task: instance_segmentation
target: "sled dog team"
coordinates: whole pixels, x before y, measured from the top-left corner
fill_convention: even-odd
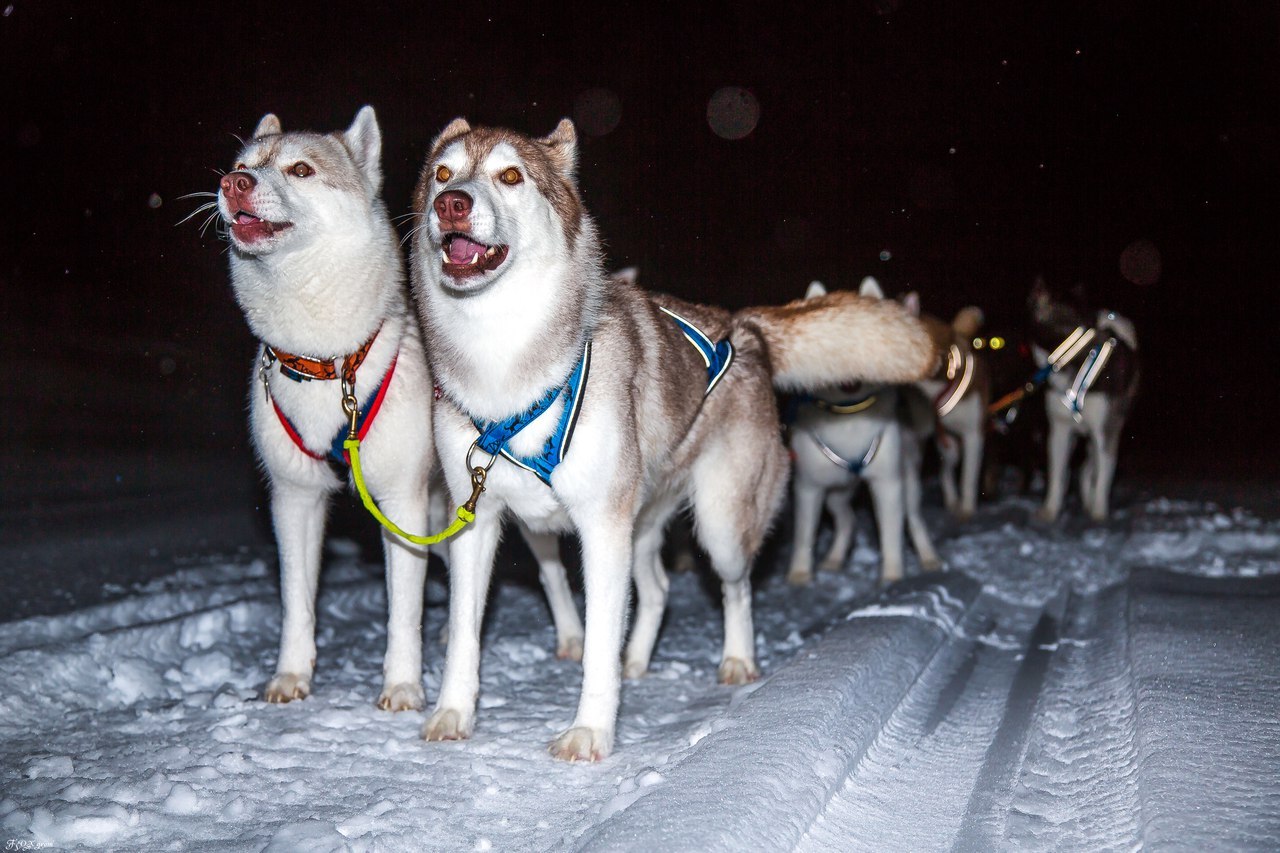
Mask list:
[[[947,507],[961,517],[973,513],[990,388],[988,378],[969,346],[981,313],[966,308],[950,325],[921,314],[916,300],[886,300],[873,280],[855,294],[813,287],[802,301],[733,312],[642,290],[632,277],[607,274],[601,242],[576,184],[577,137],[567,119],[542,139],[454,120],[432,141],[413,196],[407,277],[397,234],[381,197],[381,133],[372,108],[364,107],[343,133],[285,132],[275,115],[265,115],[220,183],[215,205],[229,232],[233,293],[260,344],[249,398],[251,434],[270,483],[271,515],[280,553],[283,620],[278,665],[263,698],[281,703],[309,695],[315,660],[315,606],[327,499],[353,481],[399,529],[417,534],[463,527],[447,544],[450,590],[447,652],[440,692],[421,732],[427,740],[467,739],[477,722],[481,625],[502,524],[513,520],[537,558],[556,627],[558,655],[582,660],[583,680],[575,719],[549,746],[560,760],[600,760],[612,750],[621,680],[646,673],[669,592],[660,551],[667,522],[686,509],[723,590],[724,636],[719,681],[739,685],[757,679],[749,572],[795,472],[795,545],[788,578],[800,584],[812,577],[814,532],[823,503],[836,519],[835,540],[820,567],[839,568],[852,541],[851,491],[866,478],[877,510],[885,580],[901,577],[904,523],[925,569],[941,565],[919,514],[921,442],[937,435]],[[1089,324],[1038,291],[1032,305],[1050,399],[1050,472],[1044,516],[1060,512],[1072,436],[1087,434],[1091,451],[1083,479],[1088,512],[1104,518],[1119,432],[1136,378],[1133,325],[1112,314]],[[389,614],[380,708],[424,710],[421,628],[427,548],[383,529]],[[558,535],[571,531],[581,542],[586,625],[579,618],[558,552]],[[795,395],[789,452],[779,428],[778,391]],[[627,613],[632,584],[637,594],[629,635]]]

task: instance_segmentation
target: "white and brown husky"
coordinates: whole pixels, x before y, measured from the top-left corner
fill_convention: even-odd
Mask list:
[[[935,374],[915,384],[905,395],[912,426],[921,440],[934,436],[941,463],[940,478],[945,508],[963,522],[969,520],[975,512],[978,498],[988,417],[987,409],[990,396],[990,375],[984,358],[973,350],[972,342],[983,321],[982,311],[974,306],[963,307],[949,324],[935,317],[921,313],[918,294],[909,291],[902,299],[908,311],[922,320],[945,357]],[[957,468],[960,474],[957,487]]]
[[[366,483],[383,510],[403,528],[420,531],[428,526],[429,479],[434,467],[431,405],[433,390],[416,317],[410,306],[398,239],[381,200],[381,135],[373,109],[365,106],[345,133],[284,132],[276,115],[265,115],[221,183],[216,203],[230,233],[232,289],[260,345],[250,396],[250,425],[255,448],[269,479],[273,524],[279,548],[283,610],[282,638],[276,672],[263,691],[268,702],[286,702],[309,695],[315,662],[315,606],[327,501],[348,479],[342,442],[351,424],[344,397],[355,403]],[[388,533],[384,537],[389,613],[383,687],[377,705],[391,711],[423,708],[421,625],[426,552]],[[580,657],[582,631],[553,536],[525,536],[537,558],[555,619],[561,657]],[[431,496],[437,508],[435,528],[445,516],[439,480]]]
[[[833,519],[835,535],[819,569],[834,572],[843,567],[853,541],[856,519],[851,499],[862,480],[868,483],[875,512],[881,552],[881,579],[888,584],[903,577],[903,541],[904,519],[924,570],[938,569],[941,564],[921,515],[921,443],[915,432],[901,423],[898,386],[863,382],[818,390],[799,400],[789,430],[795,470],[793,475],[794,535],[787,581],[796,585],[812,581],[815,538],[824,504]],[[875,279],[869,277],[863,280],[858,293],[867,298],[882,299],[884,295]],[[814,298],[828,293],[823,285],[812,281],[805,298]]]
[[[1082,504],[1092,520],[1106,520],[1122,429],[1138,390],[1140,372],[1136,329],[1129,319],[1105,309],[1088,316],[1053,298],[1043,279],[1036,279],[1029,298],[1033,352],[1041,371],[1037,376],[1047,382],[1045,404],[1048,417],[1048,480],[1045,499],[1037,517],[1050,522],[1061,513],[1067,488],[1069,459],[1077,436],[1086,436],[1089,450],[1080,477]]]
[[[622,650],[632,573],[639,594],[635,622],[625,654],[625,674],[639,677],[647,668],[664,609],[668,581],[659,559],[663,525],[684,503],[692,504],[698,539],[723,582],[725,633],[719,678],[735,685],[757,678],[748,570],[783,496],[788,476],[788,456],[780,438],[774,386],[801,389],[858,380],[907,382],[931,373],[938,359],[928,334],[898,306],[842,293],[780,307],[730,312],[653,294],[607,278],[595,225],[584,209],[576,182],[577,132],[566,119],[545,139],[471,125],[457,118],[433,141],[415,193],[411,279],[426,334],[429,360],[443,395],[435,410],[436,447],[455,501],[471,495],[476,469],[488,468],[474,523],[451,541],[450,636],[441,693],[422,733],[429,741],[467,738],[473,731],[479,685],[480,629],[503,515],[510,512],[537,531],[575,530],[581,542],[587,602],[583,683],[575,720],[551,745],[552,755],[565,760],[599,760],[612,750],[623,667]]]

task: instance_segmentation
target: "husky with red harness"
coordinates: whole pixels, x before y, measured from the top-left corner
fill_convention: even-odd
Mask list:
[[[283,610],[282,638],[276,672],[263,691],[266,701],[285,702],[309,696],[315,661],[315,605],[327,501],[350,480],[351,442],[358,446],[362,483],[384,512],[409,531],[428,528],[428,496],[437,509],[430,528],[437,530],[444,516],[443,488],[428,489],[435,467],[431,413],[433,389],[417,321],[409,306],[399,241],[381,199],[381,134],[372,108],[365,106],[345,133],[284,132],[276,115],[265,115],[221,182],[216,204],[229,232],[232,290],[260,344],[250,403],[251,432],[258,456],[269,478],[273,524],[279,548]],[[427,551],[384,530],[389,616],[383,687],[377,705],[391,711],[423,708],[421,623]],[[538,558],[558,630],[558,650],[562,657],[581,657],[582,630],[553,537],[526,537]]]

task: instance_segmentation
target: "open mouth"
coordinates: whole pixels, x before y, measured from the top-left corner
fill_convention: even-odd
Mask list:
[[[234,215],[231,222],[231,230],[234,237],[240,242],[251,244],[266,239],[279,232],[292,227],[292,222],[274,222],[263,219],[244,209],[239,209]]]
[[[442,253],[443,270],[446,275],[456,279],[477,275],[495,269],[505,261],[509,251],[509,246],[489,246],[472,240],[462,233],[448,233],[444,238]]]

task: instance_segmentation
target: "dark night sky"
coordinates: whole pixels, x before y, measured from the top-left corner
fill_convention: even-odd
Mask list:
[[[185,424],[172,435],[153,429],[147,440],[242,444],[241,405],[252,343],[229,295],[223,242],[180,220],[198,203],[178,196],[210,189],[262,112],[275,111],[287,128],[338,129],[365,103],[374,104],[383,126],[387,205],[394,215],[406,211],[417,168],[432,136],[453,116],[545,134],[565,114],[589,120],[584,93],[604,88],[622,105],[617,128],[582,142],[581,183],[615,266],[639,264],[646,285],[733,307],[796,298],[812,277],[846,288],[875,273],[892,293],[918,288],[927,309],[946,316],[969,301],[983,305],[996,328],[1016,334],[1027,289],[1037,271],[1063,287],[1082,281],[1091,297],[1134,317],[1143,341],[1147,382],[1130,439],[1167,460],[1213,458],[1243,472],[1275,471],[1276,331],[1275,273],[1280,27],[1272,2],[1198,3],[866,0],[819,12],[798,4],[728,6],[608,4],[587,16],[482,5],[369,5],[367,12],[218,4],[0,2],[5,202],[0,212],[0,285],[5,295],[4,357],[22,370],[44,359],[101,364],[88,389],[82,372],[57,369],[36,393],[21,439],[37,445],[84,439],[85,429],[68,425],[63,400],[73,398],[113,435],[130,433],[129,418],[145,416]],[[760,103],[759,125],[742,140],[722,140],[707,125],[707,100],[723,86],[744,86]],[[1137,286],[1120,273],[1120,253],[1135,240],[1151,241],[1162,257],[1159,282]],[[156,401],[141,415],[119,401],[134,393]]]

